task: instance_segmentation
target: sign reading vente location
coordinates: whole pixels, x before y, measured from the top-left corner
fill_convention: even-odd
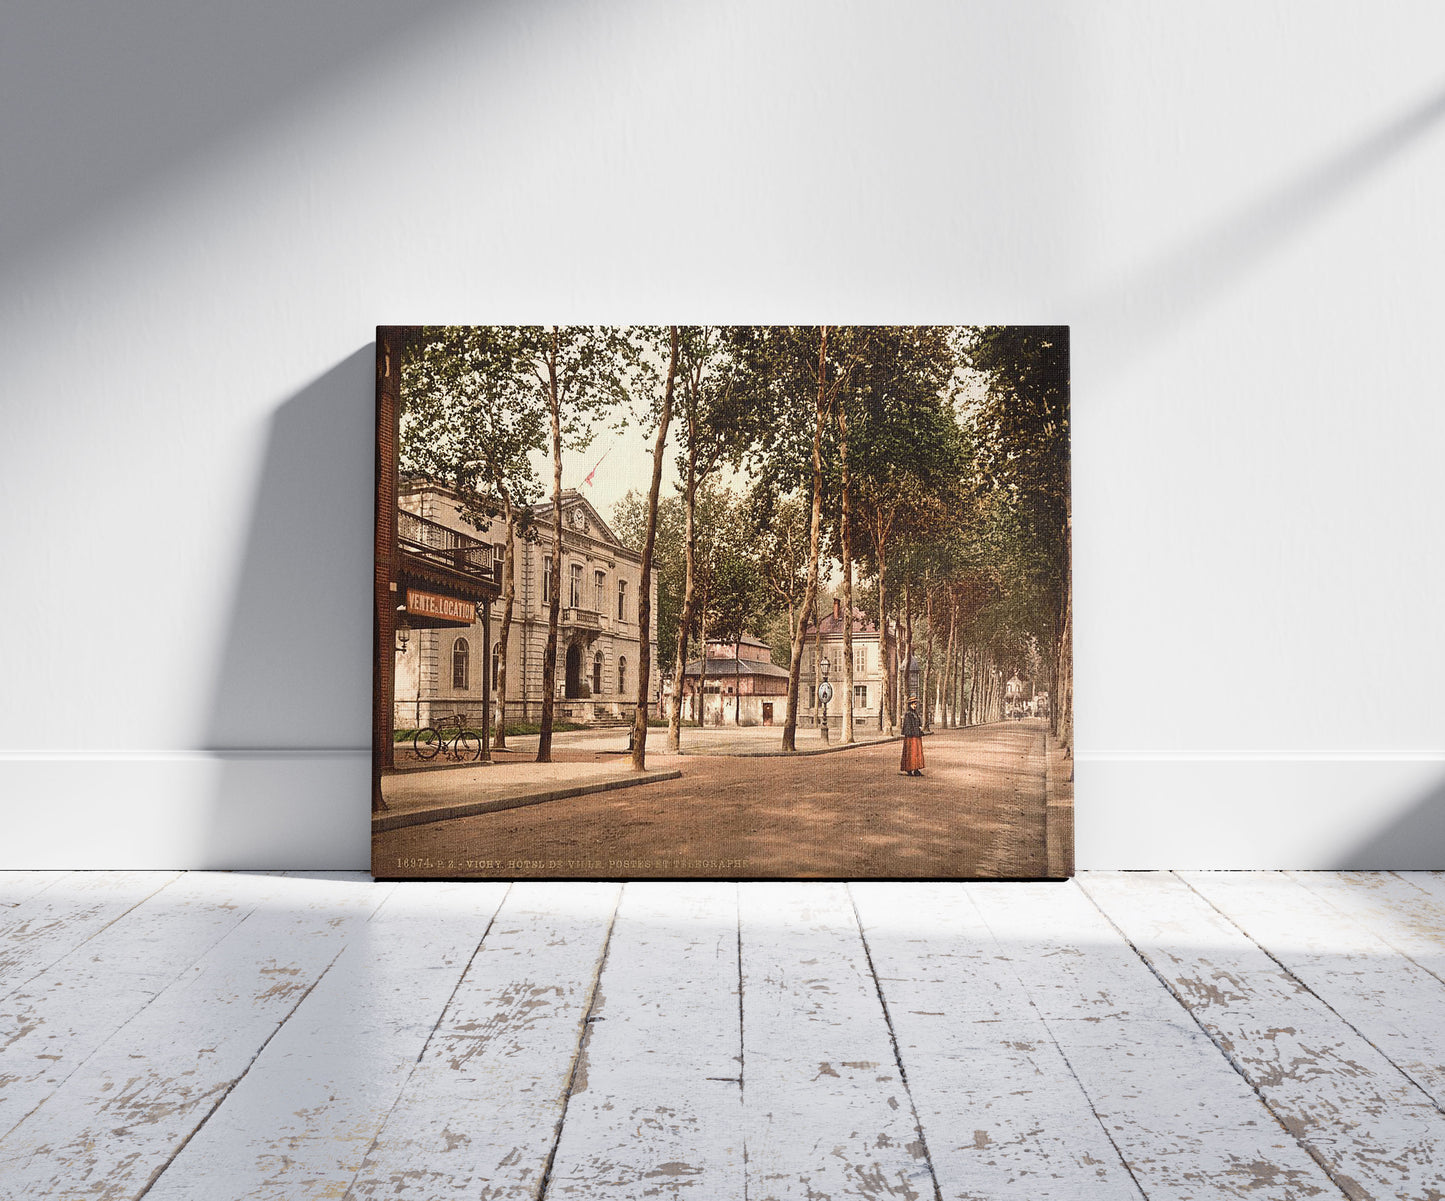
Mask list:
[[[408,588],[406,592],[406,608],[408,613],[417,616],[472,625],[476,620],[476,602]]]

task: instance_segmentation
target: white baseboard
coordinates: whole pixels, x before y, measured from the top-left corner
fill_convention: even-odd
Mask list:
[[[328,751],[0,753],[0,869],[367,869],[369,861],[369,754],[363,750]],[[1076,771],[1077,866],[1081,869],[1445,869],[1445,755],[1434,753],[1092,753],[1080,753]]]
[[[1080,753],[1076,769],[1076,866],[1080,869],[1445,869],[1445,755],[1433,752],[1349,752],[1093,753]]]
[[[0,756],[0,869],[290,869],[365,870],[369,865],[370,758],[369,751],[266,751],[40,754],[10,752]]]

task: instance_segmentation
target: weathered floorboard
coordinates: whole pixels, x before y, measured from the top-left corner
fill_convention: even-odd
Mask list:
[[[742,1060],[739,986],[737,885],[720,883],[675,884],[636,881],[625,885],[546,1196],[627,1200],[647,1196],[743,1197]]]
[[[1445,984],[1362,925],[1338,912],[1324,899],[1280,873],[1189,873],[1179,876],[1427,1093],[1438,1108],[1445,1104]]]
[[[0,913],[0,999],[63,958],[151,896],[180,877],[177,872],[77,872],[43,890],[37,891]]]
[[[132,909],[0,1001],[0,1137],[8,1133],[105,1042],[281,886],[276,880],[220,873],[187,873]]]
[[[748,1201],[819,1197],[930,1198],[936,1193],[914,1106],[899,1070],[893,1043],[848,893],[842,884],[748,884],[740,887],[743,998],[744,1096]]]
[[[506,884],[413,882],[397,885],[368,923],[357,931],[333,965],[264,1050],[221,1107],[174,1160],[147,1195],[147,1201],[185,1201],[203,1196],[208,1201],[280,1201],[342,1197],[405,1083],[506,892]]]
[[[851,886],[942,1196],[960,1201],[1090,1201],[1094,1199],[1137,1199],[1142,1197],[1009,961],[1001,957],[995,940],[962,887],[955,884],[863,884]]]
[[[1445,1174],[1445,1118],[1424,1092],[1363,1037],[1183,881],[1169,874],[1132,879],[1112,874],[1091,875],[1084,885],[1209,1033],[1284,1124],[1328,1170],[1341,1191],[1351,1198],[1417,1198],[1439,1201]]]
[[[514,885],[451,999],[427,1047],[365,1159],[348,1196],[375,1198],[530,1198],[539,1196],[572,1085],[578,1050],[621,891],[619,885],[529,882]]]
[[[390,891],[356,875],[346,886],[337,879],[272,879],[261,886],[283,884],[273,900],[258,908],[102,1046],[0,1143],[0,1169],[13,1196],[127,1198],[139,1195],[214,1110],[336,956],[346,939]]]
[[[0,873],[0,958],[13,972],[0,1004],[0,1197],[381,1198],[888,1197],[969,1201],[1436,1198],[1445,1174],[1445,878],[1438,873],[1084,874],[1080,884],[521,884],[496,908],[505,885],[143,873]]]
[[[1143,1193],[1152,1201],[1198,1201],[1218,1197],[1293,1199],[1338,1195],[1331,1180],[1275,1118],[1173,996],[1074,883],[1064,884],[970,884],[966,886],[1049,1030]]]
[[[1372,931],[1387,944],[1445,982],[1445,898],[1439,894],[1439,873],[1336,872],[1286,872],[1292,879],[1328,902],[1333,909]]]
[[[38,870],[34,871],[0,871],[0,909],[13,908],[34,895],[54,885],[69,875],[78,874],[59,870]]]

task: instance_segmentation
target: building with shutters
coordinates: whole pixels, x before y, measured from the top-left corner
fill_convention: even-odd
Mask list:
[[[841,600],[834,598],[832,611],[821,619],[815,631],[812,621],[807,622],[799,690],[800,704],[799,725],[816,727],[821,716],[816,687],[821,681],[821,659],[827,659],[834,696],[828,707],[829,728],[840,728],[846,703],[843,693],[845,685],[845,626]],[[883,661],[877,624],[856,606],[852,613],[853,687],[853,712],[856,726],[871,721],[876,727],[886,688],[886,666]]]
[[[394,693],[395,724],[400,730],[431,724],[436,717],[465,712],[478,729],[487,699],[495,705],[500,655],[506,654],[508,722],[540,721],[544,659],[552,588],[560,588],[555,718],[589,724],[615,724],[629,720],[636,702],[638,659],[638,601],[641,577],[641,553],[624,545],[588,501],[572,489],[563,494],[562,565],[559,580],[552,579],[553,510],[550,501],[535,505],[532,516],[536,539],[515,538],[515,607],[507,647],[499,647],[502,601],[491,601],[489,624],[479,616],[469,625],[415,630],[403,639],[407,613],[399,610]],[[430,479],[408,479],[398,485],[398,522],[404,528],[410,519],[432,534],[439,529],[486,546],[500,585],[506,527],[500,519],[478,526],[463,516],[460,496]],[[656,648],[656,584],[653,580],[649,643]],[[649,690],[649,705],[656,709],[660,674],[654,667]]]

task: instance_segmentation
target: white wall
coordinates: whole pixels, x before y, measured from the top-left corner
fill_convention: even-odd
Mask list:
[[[1439,636],[1442,402],[1445,235],[1445,11],[1433,2],[1159,4],[1151,0],[510,4],[134,0],[114,6],[11,5],[0,55],[0,328],[6,362],[0,484],[4,689],[0,693],[0,866],[362,866],[366,862],[372,398],[370,344],[375,323],[630,318],[1069,322],[1074,328],[1079,860],[1081,866],[1445,866],[1445,641]]]

